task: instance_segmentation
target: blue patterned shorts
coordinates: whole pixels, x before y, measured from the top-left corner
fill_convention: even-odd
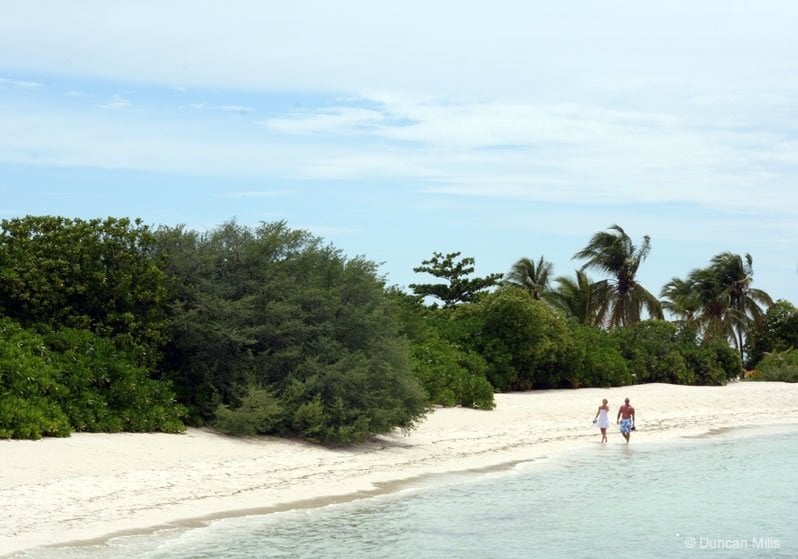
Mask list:
[[[626,434],[630,433],[632,429],[632,422],[631,418],[627,418],[629,419],[621,419],[619,426],[620,428],[620,432]]]

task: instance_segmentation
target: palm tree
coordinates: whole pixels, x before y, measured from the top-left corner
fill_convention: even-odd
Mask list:
[[[552,305],[561,310],[581,324],[590,325],[600,325],[603,317],[603,303],[607,298],[603,292],[607,285],[603,282],[593,283],[583,270],[576,270],[575,278],[561,276],[555,279],[557,286],[545,297]]]
[[[752,258],[749,253],[743,257],[725,251],[713,257],[708,267],[691,271],[686,282],[675,278],[663,288],[662,296],[670,299],[662,304],[676,314],[689,310],[702,327],[704,340],[713,338],[731,341],[742,357],[745,340],[754,323],[761,318],[764,312],[759,304],[772,305],[772,299],[766,292],[751,287],[753,276]]]
[[[690,281],[674,277],[663,288],[660,295],[662,308],[678,318],[688,323],[695,322],[701,309],[701,303]]]
[[[603,281],[605,285],[601,290],[605,298],[602,305],[601,322],[609,327],[622,326],[639,322],[643,308],[654,318],[662,318],[662,307],[657,298],[640,285],[636,280],[637,269],[650,252],[650,236],[645,236],[640,247],[636,247],[622,228],[613,224],[608,231],[596,233],[585,248],[575,254],[573,258],[587,259],[581,270],[593,268],[613,276],[609,279]]]
[[[769,305],[773,303],[771,297],[763,290],[752,288],[753,274],[752,258],[750,254],[746,253],[744,258],[729,252],[719,254],[712,258],[710,268],[721,290],[722,299],[727,303],[729,317],[728,321],[735,346],[743,357],[744,340],[753,323],[761,318],[764,312],[759,304]]]
[[[696,316],[703,329],[705,339],[714,338],[727,340],[734,335],[729,321],[728,304],[723,293],[723,289],[711,268],[693,270],[689,275],[687,282],[694,297],[700,306]]]
[[[503,282],[506,285],[512,285],[526,289],[535,299],[539,300],[543,298],[544,293],[549,290],[549,279],[553,271],[553,267],[551,263],[544,260],[542,255],[537,263],[528,258],[522,258],[513,265],[511,271],[504,275]]]

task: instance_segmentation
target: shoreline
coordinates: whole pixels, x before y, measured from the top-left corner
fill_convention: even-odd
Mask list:
[[[511,472],[516,468],[536,463],[538,459],[517,461],[482,468],[433,474],[422,474],[413,478],[377,484],[374,489],[328,498],[313,498],[273,507],[226,511],[201,517],[176,520],[167,524],[117,532],[85,540],[72,540],[40,547],[57,549],[106,545],[114,539],[137,536],[157,536],[159,532],[174,531],[186,531],[207,526],[216,521],[259,516],[339,505],[384,496],[393,496],[409,490],[419,490],[472,481],[480,474],[499,474]],[[741,439],[770,434],[798,433],[798,422],[793,423],[777,423],[747,426],[716,428],[703,433],[653,441],[644,441],[640,444],[650,450],[652,446],[680,446],[686,442],[729,440],[728,436],[741,434]],[[589,447],[581,446],[564,450],[557,455],[556,459],[561,459],[588,451]],[[23,557],[25,550],[0,557]],[[553,457],[545,456],[542,459],[547,461]],[[617,443],[618,448],[626,446],[622,443]],[[444,479],[443,483],[435,482]]]
[[[629,396],[637,410],[638,430],[633,433],[632,442],[661,442],[694,437],[711,437],[714,431],[749,427],[798,425],[798,384],[751,382],[735,382],[719,388],[656,384],[600,389],[554,390],[496,395],[497,409],[490,411],[450,408],[437,408],[413,431],[376,437],[373,441],[351,448],[334,449],[269,437],[234,439],[195,428],[182,435],[152,434],[76,434],[69,438],[34,441],[0,441],[0,503],[0,558],[35,547],[98,544],[118,536],[155,532],[162,529],[200,526],[219,519],[323,506],[394,492],[447,475],[498,471],[543,458],[554,461],[570,450],[598,445],[599,431],[589,426],[602,397],[610,399],[611,419],[625,396]],[[608,431],[611,446],[622,440],[614,425]]]

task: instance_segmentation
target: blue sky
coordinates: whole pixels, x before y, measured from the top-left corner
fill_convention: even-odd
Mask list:
[[[650,234],[653,249],[640,271],[640,280],[655,294],[674,276],[682,278],[720,252],[749,253],[754,257],[755,286],[798,304],[798,38],[794,31],[798,5],[787,0],[562,1],[425,2],[307,1],[297,4],[248,1],[51,1],[5,2],[0,27],[0,219],[40,213],[85,218],[111,216],[141,217],[146,223],[209,229],[233,218],[244,224],[280,220],[323,237],[350,256],[362,255],[379,263],[390,285],[429,280],[411,271],[436,250],[475,257],[478,273],[506,272],[521,256],[552,261],[556,275],[572,275],[580,263],[570,259],[595,233],[617,222],[635,241]]]

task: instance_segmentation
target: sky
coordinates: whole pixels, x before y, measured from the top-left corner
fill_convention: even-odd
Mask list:
[[[648,234],[652,250],[637,274],[643,286],[656,295],[674,277],[683,278],[721,252],[753,255],[754,287],[798,305],[798,33],[798,4],[790,0],[674,0],[450,1],[184,1],[0,0],[0,219],[37,215],[140,218],[149,225],[182,225],[205,232],[233,219],[244,226],[279,220],[319,236],[350,257],[363,256],[377,263],[388,284],[403,287],[433,279],[412,270],[436,251],[475,258],[477,275],[507,271],[521,257],[551,261],[555,276],[572,276],[583,262],[571,258],[598,232],[619,224],[638,245]]]

